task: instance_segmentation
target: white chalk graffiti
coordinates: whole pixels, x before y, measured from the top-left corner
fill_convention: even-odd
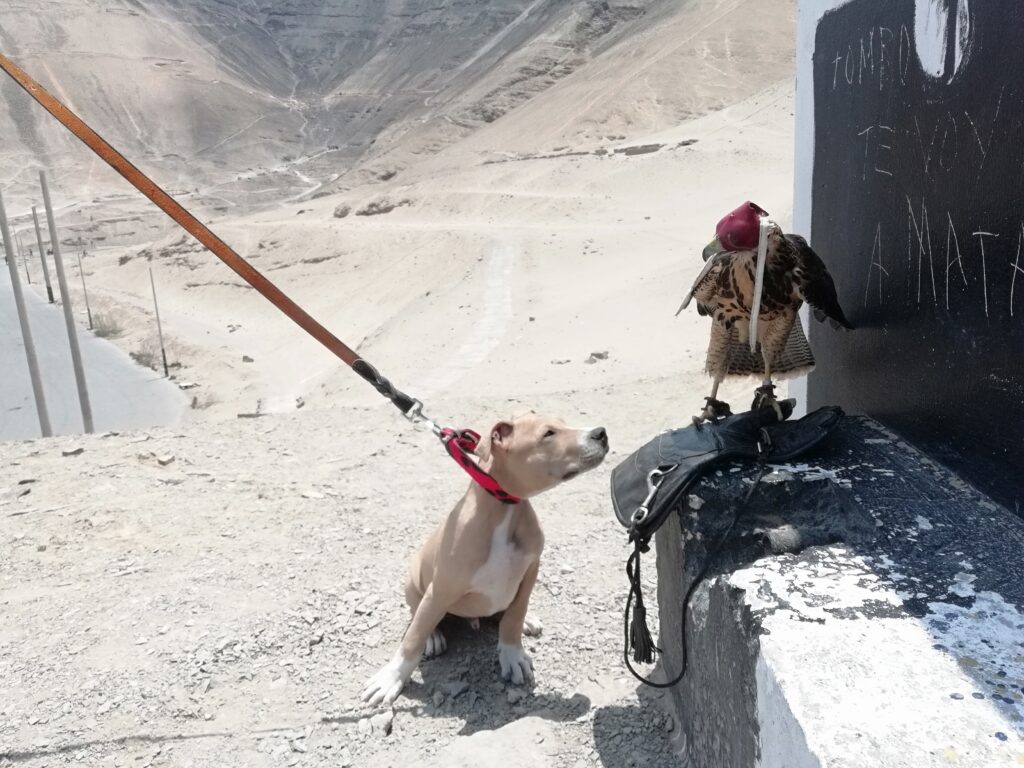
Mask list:
[[[916,305],[931,303],[936,309],[943,305],[947,311],[955,308],[951,295],[951,285],[956,286],[955,273],[959,272],[962,284],[960,295],[970,301],[971,285],[967,272],[972,263],[977,271],[976,285],[980,284],[980,299],[986,318],[996,313],[991,288],[998,288],[1004,278],[1002,269],[992,269],[992,263],[1003,263],[1004,252],[997,246],[1001,243],[1012,246],[1012,238],[1001,238],[1001,233],[980,229],[971,230],[970,237],[976,238],[976,246],[967,253],[962,250],[959,235],[951,212],[946,211],[945,269],[940,272],[939,280],[944,279],[944,299],[940,299],[939,286],[935,273],[935,259],[942,256],[934,251],[928,203],[922,198],[918,209],[909,196],[905,196],[907,225],[906,268],[902,278],[907,289],[907,298],[913,300],[916,292]],[[867,262],[867,276],[864,289],[863,306],[869,307],[874,276],[877,272],[878,306],[882,306],[888,298],[894,298],[891,287],[887,293],[882,283],[900,280],[900,274],[892,275],[882,259],[886,236],[883,223],[877,223],[874,228],[873,239]],[[1016,248],[1006,255],[1009,274],[1008,311],[1010,319],[1015,317],[1015,290],[1017,274],[1024,274],[1024,220],[1014,234],[1017,239]],[[929,302],[928,285],[932,288]],[[965,256],[973,257],[965,262]]]
[[[860,86],[867,82],[872,84],[877,80],[878,89],[882,91],[887,84],[905,84],[911,58],[912,46],[910,32],[904,24],[897,30],[882,26],[872,27],[862,33],[856,43],[850,43],[845,50],[838,50],[833,60],[833,90],[837,89],[843,81],[848,86]]]

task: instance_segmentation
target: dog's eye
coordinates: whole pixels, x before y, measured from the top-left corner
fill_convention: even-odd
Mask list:
[[[556,435],[555,431],[551,429],[548,429],[545,433],[543,437],[543,439],[547,439]]]

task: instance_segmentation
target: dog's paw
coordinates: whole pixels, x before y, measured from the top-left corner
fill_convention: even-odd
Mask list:
[[[480,631],[480,618],[468,618],[466,620],[470,628],[474,631]]]
[[[424,659],[433,658],[442,654],[447,650],[447,644],[445,636],[439,629],[435,629],[428,638],[422,655]]]
[[[362,700],[373,706],[383,703],[389,705],[395,701],[408,681],[416,665],[416,661],[407,661],[399,654],[394,659],[384,666],[371,678],[362,694]]]
[[[502,678],[516,685],[521,685],[534,680],[532,659],[520,645],[507,645],[503,643],[498,643],[498,656]]]
[[[523,626],[523,633],[528,637],[540,637],[543,631],[543,625],[539,618],[533,615],[528,614],[525,618]]]

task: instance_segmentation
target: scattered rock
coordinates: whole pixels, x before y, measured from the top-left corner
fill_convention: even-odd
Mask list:
[[[250,356],[246,355],[242,355],[242,361],[246,363],[253,363],[254,359]]]
[[[434,706],[440,708],[443,704],[445,700],[445,695],[440,691],[436,691],[433,695],[432,699]]]
[[[347,204],[340,204],[334,209],[333,216],[336,218],[344,218],[348,216],[351,212],[351,206]]]
[[[370,718],[371,729],[373,734],[380,737],[385,737],[391,734],[393,726],[394,714],[393,710],[389,709]]]
[[[161,466],[167,466],[175,461],[175,454],[165,454],[157,457],[158,464]]]
[[[404,199],[395,202],[387,198],[382,198],[371,202],[355,212],[356,216],[369,216],[385,214],[391,212],[397,208],[412,205],[412,200]]]
[[[306,490],[301,493],[302,498],[317,500],[320,500],[325,498],[324,494],[314,490]]]
[[[80,446],[76,446],[72,447],[69,447],[62,450],[62,456],[67,457],[77,456],[82,454],[84,452],[84,448]]]
[[[646,144],[614,149],[615,153],[631,156],[646,154],[659,151],[664,145],[662,144]]]
[[[563,365],[567,364],[571,362],[569,359],[557,359],[551,361],[551,364],[556,365]]]
[[[408,764],[408,768],[435,768],[440,765],[449,768],[468,768],[477,766],[500,765],[510,768],[552,768],[556,765],[572,765],[565,762],[557,761],[553,753],[557,750],[558,740],[554,727],[548,722],[536,717],[524,717],[497,728],[479,730],[471,735],[453,739],[435,755],[423,757]],[[607,765],[622,765],[612,762]]]
[[[446,695],[453,699],[463,694],[469,688],[468,683],[461,681],[451,681],[453,682],[442,683],[439,687]]]
[[[592,352],[588,358],[584,362],[587,364],[593,364],[599,361],[608,359],[609,354],[606,350],[601,352]]]

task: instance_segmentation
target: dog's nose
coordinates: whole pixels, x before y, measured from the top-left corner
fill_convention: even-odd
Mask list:
[[[589,434],[589,438],[602,444],[606,449],[608,446],[608,437],[605,428],[601,427],[598,427],[591,430]]]

